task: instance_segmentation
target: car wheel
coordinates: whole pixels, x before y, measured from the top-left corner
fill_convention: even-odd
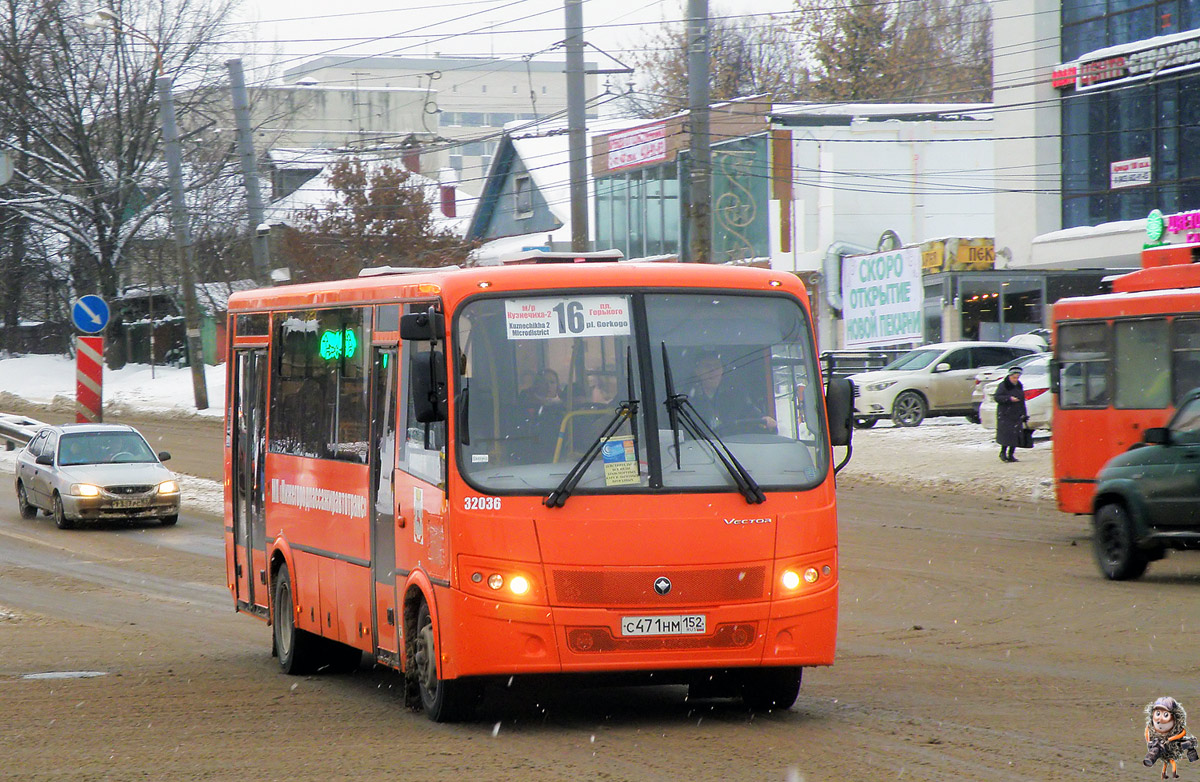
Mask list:
[[[62,501],[60,495],[56,492],[53,497],[53,504],[52,515],[56,526],[60,529],[71,529],[75,526],[74,522],[66,517]]]
[[[161,522],[162,526],[172,526],[176,524],[178,520],[178,514],[171,514],[161,518]]]
[[[1136,579],[1145,572],[1149,560],[1145,553],[1139,549],[1136,543],[1132,521],[1126,508],[1118,503],[1108,503],[1097,509],[1094,516],[1094,531],[1093,542],[1096,559],[1102,573],[1110,580]]]
[[[964,416],[969,423],[977,425],[981,423],[981,419],[979,413],[969,413]]]
[[[418,610],[416,632],[410,641],[409,672],[414,678],[422,706],[429,718],[435,722],[452,722],[459,721],[471,715],[479,701],[480,691],[476,683],[460,680],[448,680],[440,678],[438,663],[439,658],[431,615],[426,603],[422,601]]]
[[[33,519],[37,514],[37,507],[29,503],[27,493],[23,483],[18,483],[17,490],[17,497],[21,518],[26,519]]]
[[[743,702],[753,711],[785,710],[790,708],[797,699],[801,683],[802,669],[798,666],[784,668],[763,668],[745,672],[741,686]]]
[[[897,426],[908,427],[914,427],[920,425],[926,417],[927,411],[927,406],[923,397],[915,391],[904,391],[899,394],[894,401],[892,417],[893,421]]]
[[[275,577],[272,605],[272,621],[274,641],[281,670],[290,675],[303,675],[315,671],[318,664],[321,638],[298,628],[295,622],[295,612],[292,589],[287,564],[281,565]]]
[[[853,426],[857,429],[868,429],[874,427],[878,421],[878,419],[873,417],[855,417],[853,420]]]

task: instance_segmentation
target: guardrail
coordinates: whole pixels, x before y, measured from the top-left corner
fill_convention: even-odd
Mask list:
[[[5,450],[12,450],[19,445],[23,446],[29,441],[40,427],[45,426],[43,422],[23,416],[0,413],[0,440],[5,441]]]

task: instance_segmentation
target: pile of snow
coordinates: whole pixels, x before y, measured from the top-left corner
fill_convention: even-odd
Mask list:
[[[188,414],[216,417],[222,417],[225,389],[225,365],[205,366],[208,408],[199,412],[195,408],[191,369],[141,364],[129,364],[119,370],[103,369],[103,395],[105,410],[113,413],[130,412],[165,413],[173,415]],[[29,355],[16,358],[0,359],[0,412],[4,411],[6,394],[30,403],[50,406],[57,410],[73,410],[75,406],[76,372],[75,359],[48,355]]]

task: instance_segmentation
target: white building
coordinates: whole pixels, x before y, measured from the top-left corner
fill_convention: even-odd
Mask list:
[[[286,70],[283,79],[290,84],[310,84],[354,90],[403,88],[420,92],[423,121],[415,126],[450,140],[438,146],[445,152],[445,164],[457,172],[461,188],[478,196],[505,125],[516,120],[532,121],[565,115],[567,104],[565,68],[563,61],[531,61],[462,57],[356,57],[328,55]],[[587,97],[598,95],[597,77],[593,72],[584,78]],[[586,63],[585,69],[595,71],[595,63]],[[596,112],[588,110],[589,120]]]

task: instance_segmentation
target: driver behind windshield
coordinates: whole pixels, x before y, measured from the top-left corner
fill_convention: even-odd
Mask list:
[[[727,382],[725,375],[725,365],[718,353],[714,351],[702,351],[697,358],[695,366],[695,382],[687,392],[688,401],[704,421],[719,434],[760,432],[773,433],[777,431],[777,421],[762,411],[752,400],[748,394],[734,382]]]

